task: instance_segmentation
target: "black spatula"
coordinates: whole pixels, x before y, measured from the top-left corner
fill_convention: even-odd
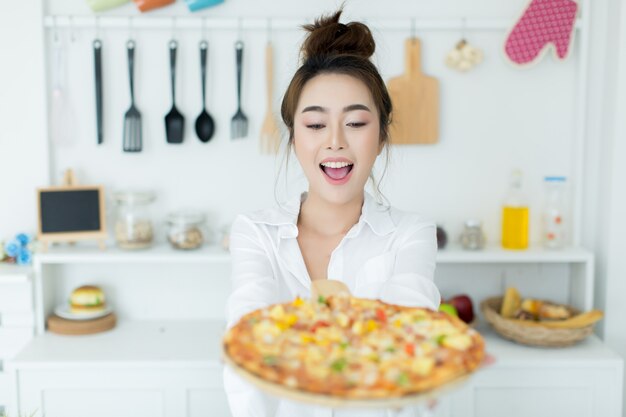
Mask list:
[[[177,109],[175,103],[175,93],[176,63],[177,41],[171,40],[169,44],[170,56],[171,83],[172,101],[172,107],[169,113],[165,116],[166,138],[168,143],[177,144],[182,143],[184,135],[184,117]]]

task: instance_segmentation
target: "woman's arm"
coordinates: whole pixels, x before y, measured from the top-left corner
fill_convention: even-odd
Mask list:
[[[407,226],[404,238],[397,252],[392,275],[383,286],[380,297],[383,301],[407,306],[431,308],[437,310],[440,303],[440,293],[434,283],[434,274],[436,263],[437,246],[436,233],[436,226],[430,223],[416,222],[411,225]]]
[[[244,216],[238,216],[231,227],[230,242],[230,248],[232,263],[232,292],[227,302],[227,324],[228,328],[232,327],[242,316],[251,311],[267,306],[276,302],[278,292],[277,283],[260,234],[257,226]],[[224,386],[233,417],[263,417],[275,414],[272,410],[275,406],[272,400],[235,374],[230,368],[226,367],[224,371]]]

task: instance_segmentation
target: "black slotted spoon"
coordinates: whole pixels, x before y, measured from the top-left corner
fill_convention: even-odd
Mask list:
[[[178,43],[174,40],[171,40],[169,43],[171,82],[172,107],[169,113],[165,117],[166,138],[168,143],[177,144],[182,143],[184,135],[184,116],[177,110],[175,103],[175,91],[176,69],[176,55]]]

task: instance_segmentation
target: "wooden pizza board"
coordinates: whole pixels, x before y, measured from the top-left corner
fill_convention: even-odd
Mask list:
[[[405,41],[405,73],[389,80],[387,84],[393,107],[392,122],[390,129],[390,139],[392,144],[433,144],[438,142],[439,134],[439,80],[421,73],[421,44],[419,39],[412,38]]]
[[[326,407],[337,408],[365,408],[370,409],[389,408],[396,409],[428,402],[460,387],[468,380],[471,374],[464,375],[435,389],[398,397],[363,399],[352,399],[312,393],[287,387],[264,379],[242,367],[229,357],[222,343],[222,359],[234,372],[259,389],[271,395],[289,400]],[[319,295],[326,296],[343,293],[350,295],[350,291],[344,283],[334,280],[317,280],[312,282],[311,289],[311,297],[315,300]]]
[[[109,330],[115,327],[116,321],[116,316],[113,312],[105,316],[90,320],[70,320],[62,318],[54,314],[48,317],[47,323],[49,331],[59,334],[68,335],[84,335],[102,332]]]

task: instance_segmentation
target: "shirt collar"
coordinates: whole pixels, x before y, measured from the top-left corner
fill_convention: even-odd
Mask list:
[[[298,236],[297,222],[300,210],[301,204],[306,198],[308,192],[304,192],[300,195],[289,200],[277,209],[269,209],[258,211],[251,216],[252,222],[276,226],[281,229],[280,237],[285,238],[294,238]],[[378,203],[369,193],[365,192],[364,198],[364,202],[358,223],[348,232],[347,237],[354,237],[359,233],[366,223],[375,234],[382,236],[389,234],[395,230],[395,225],[391,217],[390,211],[390,207]]]

